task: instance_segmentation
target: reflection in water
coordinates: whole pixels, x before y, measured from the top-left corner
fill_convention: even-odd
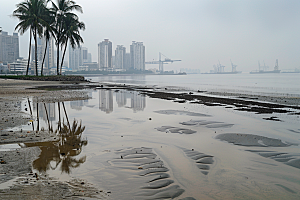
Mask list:
[[[47,170],[56,170],[60,165],[60,172],[70,174],[72,168],[76,168],[86,161],[86,155],[78,159],[77,156],[82,152],[82,147],[87,145],[88,143],[87,139],[82,139],[82,134],[86,127],[74,119],[73,124],[70,124],[67,113],[65,107],[64,102],[58,102],[58,124],[57,128],[55,132],[59,138],[59,140],[54,142],[48,142],[26,143],[25,147],[40,147],[41,153],[38,159],[33,162],[33,168],[39,171],[40,173],[47,172]],[[37,122],[39,127],[39,119],[42,119],[47,122],[48,126],[50,132],[53,132],[52,123],[55,119],[55,103],[50,104],[42,103],[34,103],[33,110],[36,111],[37,117]],[[65,118],[67,122],[65,124]],[[19,145],[23,147],[24,145]]]
[[[27,147],[32,147],[39,146],[41,150],[41,153],[38,159],[33,162],[33,168],[37,170],[41,173],[51,169],[51,170],[55,170],[59,165],[62,172],[67,174],[71,173],[71,168],[76,168],[86,161],[86,156],[79,158],[75,158],[82,152],[82,147],[87,145],[88,143],[87,139],[82,139],[82,134],[85,129],[85,126],[83,126],[74,119],[72,126],[70,127],[65,123],[62,124],[61,132],[57,130],[59,137],[59,141],[54,142],[50,142],[28,143],[24,145]]]
[[[143,111],[146,106],[146,101],[145,97],[139,94],[138,92],[134,91],[133,93],[132,91],[131,100],[131,107],[134,111],[135,112],[139,111]]]
[[[130,108],[135,112],[144,110],[146,106],[146,98],[138,92],[136,91],[116,90],[117,91],[103,89],[99,89],[98,92],[98,96],[99,100],[98,105],[99,110],[100,110],[108,114],[113,112],[114,100],[114,93],[115,95],[115,99],[118,106],[119,107],[124,107],[126,106],[128,101],[126,100],[130,99],[130,104],[131,105],[126,108]],[[78,110],[82,110],[83,105],[84,106],[88,106],[89,100],[81,100],[77,101],[74,101],[70,102],[71,108],[72,109]],[[90,92],[89,96],[92,97],[92,95]]]
[[[113,94],[111,90],[99,90],[99,109],[102,111],[107,113],[107,114],[112,112],[113,110]]]
[[[122,107],[126,106],[127,102],[127,100],[128,92],[123,90],[120,91],[116,93],[116,101],[118,105],[118,107]]]

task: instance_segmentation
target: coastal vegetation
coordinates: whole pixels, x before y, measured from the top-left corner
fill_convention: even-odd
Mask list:
[[[82,7],[71,0],[57,0],[54,2],[51,0],[26,0],[16,5],[17,8],[13,12],[12,16],[18,18],[19,22],[15,28],[17,30],[22,34],[29,30],[30,31],[28,63],[27,64],[26,74],[27,76],[30,62],[32,37],[33,37],[35,44],[35,56],[34,60],[35,70],[35,75],[38,76],[37,40],[39,38],[44,38],[46,42],[44,55],[46,54],[47,48],[47,44],[52,36],[54,38],[57,49],[56,71],[57,75],[61,75],[62,67],[68,43],[74,48],[78,45],[79,47],[83,40],[79,31],[85,29],[85,24],[79,20],[79,17],[73,11],[83,12]],[[43,68],[45,57],[44,56],[41,67],[41,77],[43,74]],[[61,49],[64,52],[60,62],[60,59],[59,53]]]

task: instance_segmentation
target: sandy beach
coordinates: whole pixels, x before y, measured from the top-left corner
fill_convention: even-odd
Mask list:
[[[69,199],[83,198],[100,199],[179,199],[183,200],[204,199],[299,199],[300,170],[299,137],[299,99],[283,97],[268,97],[256,95],[213,93],[206,91],[179,91],[172,88],[158,88],[116,84],[85,83],[81,84],[64,84],[57,82],[48,82],[9,80],[0,79],[1,144],[2,144],[0,172],[1,176],[0,192],[3,199],[18,199],[23,196],[29,199]],[[65,114],[70,119],[76,118],[79,122],[76,130],[82,129],[76,137],[47,131],[47,121],[41,110],[49,106],[48,112],[56,110],[53,121],[57,121],[57,107],[62,108],[57,102],[64,102]],[[40,118],[40,130],[36,131],[38,118]],[[31,103],[35,105],[31,114],[29,106]],[[65,166],[67,162],[74,163]],[[53,123],[54,130],[57,125]],[[33,131],[29,129],[34,125]],[[8,147],[2,145],[13,145]]]
[[[84,180],[74,179],[67,182],[58,181],[55,177],[49,177],[45,174],[32,173],[32,162],[38,158],[41,152],[40,147],[26,147],[13,150],[9,146],[1,148],[0,155],[1,162],[0,169],[1,179],[0,177],[1,199],[63,199],[67,198],[72,199],[82,199],[79,197],[102,198],[106,196],[104,192],[89,185]],[[64,85],[60,82],[20,80],[4,79],[0,79],[0,110],[1,116],[0,120],[1,134],[1,147],[4,144],[15,146],[25,143],[49,142],[60,141],[57,134],[48,130],[18,130],[14,131],[9,129],[25,124],[29,124],[37,120],[34,116],[24,112],[20,106],[21,101],[34,98],[36,102],[40,103],[59,102],[77,100],[88,99],[86,92],[59,90],[61,91],[48,91],[44,90],[30,89],[36,86],[51,86]],[[26,110],[29,109],[27,105]]]

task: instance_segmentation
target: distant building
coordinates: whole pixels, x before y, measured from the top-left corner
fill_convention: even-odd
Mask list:
[[[69,68],[70,68],[75,71],[80,69],[78,68],[83,65],[83,52],[86,52],[87,52],[87,48],[84,48],[84,51],[83,51],[83,47],[77,47],[73,49],[71,45],[69,47]],[[86,55],[86,61],[87,59],[87,53]]]
[[[84,63],[83,66],[86,66],[89,72],[90,71],[97,71],[98,69],[98,63],[96,62],[91,62],[87,63]]]
[[[88,61],[88,49],[86,47],[82,47],[81,49],[82,51],[82,55],[83,63],[87,63]]]
[[[40,73],[43,61],[44,59],[43,69],[43,74],[45,74],[50,73],[50,69],[53,67],[56,67],[56,57],[54,49],[54,41],[52,37],[48,42],[46,40],[45,38],[37,38],[37,53],[38,69],[38,73]],[[33,67],[31,68],[35,70],[35,45],[34,43],[31,47],[31,53],[30,62],[31,62]],[[45,53],[46,43],[46,41],[47,43],[47,49]],[[44,56],[45,57],[45,61],[44,58]]]
[[[6,32],[2,31],[1,33],[0,31],[0,62],[2,62],[4,64],[11,63],[15,61],[19,58],[19,38],[18,33],[13,33],[13,35],[8,35],[8,32]]]
[[[125,69],[125,61],[126,49],[127,48],[123,47],[123,45],[117,45],[117,47],[115,51],[115,68],[120,69]]]
[[[8,69],[11,73],[20,74],[25,74],[26,72],[28,60],[26,59],[17,59],[16,61],[8,64]]]
[[[145,69],[145,45],[144,47],[143,42],[137,42],[133,41],[132,44],[133,45],[130,45],[131,64],[131,66],[132,69],[140,70],[144,71]]]
[[[112,42],[109,41],[109,39],[105,39],[105,40],[99,43],[98,46],[98,59],[99,69],[102,70],[111,70],[112,68]]]
[[[3,65],[3,63],[0,63],[0,74],[5,73],[9,72],[8,71],[8,66],[7,65]]]
[[[125,70],[129,70],[131,67],[131,54],[130,53],[126,53],[125,56],[124,62],[124,66],[123,66]]]
[[[90,53],[88,53],[88,59],[87,63],[91,63],[92,61],[92,54]]]

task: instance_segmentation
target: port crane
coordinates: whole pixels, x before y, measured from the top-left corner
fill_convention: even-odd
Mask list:
[[[232,67],[232,72],[237,72],[236,67],[237,69],[237,65],[234,65],[231,60],[232,59],[230,59]]]
[[[170,59],[166,56],[160,52],[159,53],[159,59],[160,60],[156,61],[145,62],[145,64],[159,64],[159,70],[160,72],[164,72],[164,66],[162,65],[166,64],[171,63],[178,61],[182,61],[180,60],[174,60]],[[163,60],[161,60],[161,56],[163,56],[166,58]]]

